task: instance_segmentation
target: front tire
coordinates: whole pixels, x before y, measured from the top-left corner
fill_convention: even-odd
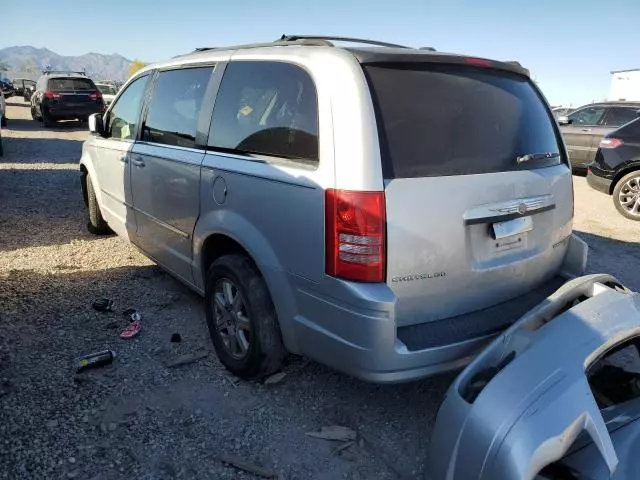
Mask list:
[[[88,216],[87,230],[94,235],[104,235],[112,233],[112,232],[107,223],[103,218],[97,200],[91,179],[87,174],[85,182],[86,181]]]
[[[246,379],[259,379],[272,374],[280,369],[286,355],[281,336],[276,312],[264,280],[251,260],[243,254],[224,255],[212,263],[207,273],[205,292],[205,303],[207,323],[214,346],[221,363],[236,376]]]
[[[619,213],[630,220],[640,221],[640,171],[633,171],[621,178],[617,183],[613,191],[612,197],[615,206]]]

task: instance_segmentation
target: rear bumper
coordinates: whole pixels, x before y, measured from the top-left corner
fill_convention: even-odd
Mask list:
[[[92,105],[90,106],[69,107],[61,106],[62,107],[54,106],[50,106],[48,109],[48,116],[53,119],[71,119],[81,117],[87,117],[92,114],[97,113],[102,113],[105,109],[98,105]]]
[[[395,383],[409,381],[464,367],[497,335],[536,305],[543,301],[566,281],[566,277],[555,277],[533,291],[509,301],[487,309],[443,320],[406,327],[397,328],[394,316],[395,296],[381,285],[379,291],[372,288],[358,298],[348,302],[323,295],[306,287],[299,288],[296,300],[299,314],[294,317],[294,333],[300,352],[322,363],[363,380],[381,383]],[[578,266],[579,262],[567,255],[563,271],[570,275]],[[575,249],[584,243],[575,241]]]
[[[594,189],[606,194],[610,195],[612,180],[599,175],[597,171],[593,170],[593,166],[592,168],[587,174],[587,183]]]

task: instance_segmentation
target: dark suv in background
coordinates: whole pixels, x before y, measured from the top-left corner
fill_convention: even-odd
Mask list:
[[[45,127],[49,127],[59,120],[79,120],[85,123],[89,115],[96,113],[101,113],[106,109],[102,94],[93,81],[82,72],[58,72],[50,71],[44,73],[37,82],[36,89],[31,98],[31,114],[33,119],[42,121]]]
[[[601,139],[614,130],[640,116],[640,102],[606,102],[589,104],[579,108],[566,116],[560,116],[558,120],[567,148],[573,171],[585,173],[588,165],[593,162]]]
[[[607,135],[601,140],[593,163],[589,165],[587,180],[590,186],[613,197],[615,207],[625,217],[633,220],[640,221],[640,117]]]
[[[13,79],[12,83],[15,90],[15,96],[24,96],[26,91],[30,86],[35,87],[36,83],[34,80],[22,78],[16,78],[18,79]]]

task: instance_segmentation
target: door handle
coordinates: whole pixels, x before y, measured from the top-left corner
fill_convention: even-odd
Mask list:
[[[142,159],[141,157],[131,158],[131,162],[134,166],[142,168],[145,167],[145,163]]]
[[[590,132],[591,130],[592,129],[584,128],[580,130],[583,132]]]
[[[123,156],[119,158],[119,161],[124,164],[128,163],[128,160],[126,156]]]

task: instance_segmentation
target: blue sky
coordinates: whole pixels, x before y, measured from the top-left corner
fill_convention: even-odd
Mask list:
[[[47,48],[64,55],[76,55],[90,52],[115,53],[152,62],[190,51],[195,47],[223,45],[272,40],[284,33],[310,33],[371,38],[415,46],[433,46],[439,50],[507,60],[517,59],[530,70],[551,103],[576,105],[606,98],[612,69],[640,68],[640,0],[544,0],[532,1],[510,0],[368,0],[226,0],[121,0],[97,1],[2,0],[3,19],[0,34],[0,48],[15,45],[30,45]]]

